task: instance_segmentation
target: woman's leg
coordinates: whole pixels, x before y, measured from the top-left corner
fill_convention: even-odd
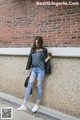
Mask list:
[[[38,110],[40,101],[41,101],[42,95],[42,81],[38,80],[37,88],[38,88],[37,96],[37,100],[35,105],[32,109],[32,112],[36,112]]]
[[[35,79],[36,79],[36,74],[33,70],[32,72],[28,83],[28,87],[27,87],[24,99],[23,104],[22,103],[21,107],[20,107],[16,110],[26,110],[27,102],[30,95],[31,90]]]
[[[38,72],[38,81],[37,86],[38,90],[37,95],[37,101],[35,106],[33,107],[32,112],[36,112],[39,107],[39,104],[42,98],[42,89],[43,83],[45,72],[44,70],[39,69]]]
[[[37,95],[37,103],[38,105],[41,100],[42,98],[42,92],[43,82],[45,74],[45,70],[43,70],[40,68],[38,68],[38,77],[37,86],[38,90]]]
[[[30,77],[30,79],[28,83],[28,87],[27,87],[24,99],[24,103],[23,103],[26,107],[28,99],[30,95],[31,90],[33,85],[34,79],[33,77]]]
[[[38,80],[37,89],[38,89],[37,96],[37,104],[38,106],[42,98],[42,83],[44,83],[40,80]]]

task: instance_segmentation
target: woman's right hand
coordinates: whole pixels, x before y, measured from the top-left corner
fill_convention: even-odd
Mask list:
[[[52,57],[52,53],[50,52],[48,52],[48,56],[51,57]]]
[[[32,68],[29,69],[31,73],[32,69]]]

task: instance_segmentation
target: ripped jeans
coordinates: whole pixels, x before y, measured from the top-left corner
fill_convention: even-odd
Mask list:
[[[28,87],[27,87],[24,99],[27,100],[29,99],[27,98],[29,98],[32,86],[33,86],[34,80],[38,80],[39,82],[37,86],[38,90],[37,95],[37,100],[39,100],[40,101],[42,97],[42,85],[44,78],[45,74],[45,70],[42,69],[38,67],[34,68],[32,68],[32,70],[29,82],[28,83]]]

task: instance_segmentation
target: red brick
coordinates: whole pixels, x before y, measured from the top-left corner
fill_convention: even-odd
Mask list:
[[[0,11],[0,47],[25,47],[23,46],[27,47],[31,45],[34,38],[34,36],[41,35],[46,43],[50,43],[50,46],[54,46],[54,44],[58,46],[60,45],[63,46],[65,45],[66,47],[68,46],[72,46],[73,48],[73,44],[78,44],[79,47],[80,45],[79,41],[80,31],[80,9],[79,7],[71,6],[50,6],[37,6],[34,1],[34,3],[27,0],[25,1],[19,1],[7,0],[6,2],[2,1],[0,3],[1,3],[0,6],[1,10]],[[78,41],[76,40],[77,38],[78,40]],[[76,35],[76,39],[75,37]]]

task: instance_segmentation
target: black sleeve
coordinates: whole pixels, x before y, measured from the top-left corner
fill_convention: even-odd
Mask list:
[[[28,58],[27,65],[26,66],[26,70],[29,70],[31,68],[32,64],[32,48],[31,48]]]
[[[46,59],[48,55],[48,51],[47,48],[44,48],[43,51],[44,51],[45,59]]]
[[[51,74],[51,61],[49,59],[46,63],[45,61],[45,70],[46,74]],[[45,47],[44,52],[44,53],[46,59],[48,55],[48,51]]]

